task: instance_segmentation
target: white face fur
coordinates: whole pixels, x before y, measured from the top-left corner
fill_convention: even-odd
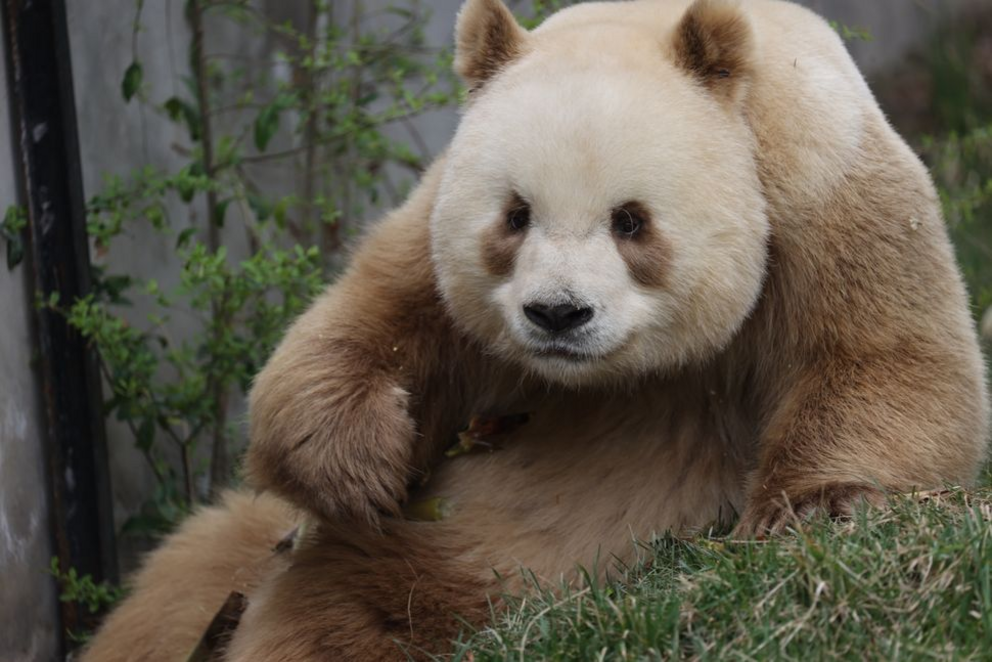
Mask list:
[[[724,106],[667,61],[661,47],[654,62],[629,45],[633,35],[607,35],[603,43],[628,44],[614,49],[632,52],[638,57],[583,56],[564,43],[530,52],[486,86],[468,106],[451,147],[431,225],[434,263],[443,296],[456,323],[491,350],[552,381],[571,385],[623,381],[635,374],[666,370],[711,356],[730,340],[756,302],[764,273],[768,227],[749,134],[735,110]]]

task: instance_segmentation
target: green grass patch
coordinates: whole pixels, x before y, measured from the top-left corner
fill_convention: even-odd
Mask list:
[[[662,538],[642,547],[645,561],[632,568],[618,568],[603,583],[586,582],[578,588],[550,590],[535,583],[525,597],[508,597],[509,609],[495,614],[492,626],[465,635],[457,647],[456,660],[654,660],[659,659],[804,660],[843,659],[925,660],[929,659],[992,660],[992,488],[971,491],[953,490],[934,497],[894,497],[887,509],[864,509],[848,522],[818,520],[798,525],[790,534],[770,541],[734,541],[717,535],[690,539]]]

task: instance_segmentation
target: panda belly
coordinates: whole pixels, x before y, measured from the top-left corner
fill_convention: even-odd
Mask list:
[[[667,398],[665,393],[596,397],[550,397],[535,407],[527,424],[497,440],[495,449],[448,459],[438,467],[425,491],[413,498],[444,498],[446,514],[442,530],[478,541],[489,564],[507,578],[524,567],[548,582],[573,577],[578,566],[599,572],[615,558],[629,562],[637,553],[635,542],[666,531],[683,532],[730,520],[743,504],[743,469],[739,451],[706,407]]]

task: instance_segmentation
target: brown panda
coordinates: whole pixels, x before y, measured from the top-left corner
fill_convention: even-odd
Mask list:
[[[582,4],[560,12],[531,33],[521,28],[499,0],[468,0],[458,19],[456,67],[472,90],[457,135],[408,202],[378,225],[355,255],[349,270],[292,328],[252,389],[248,480],[261,491],[257,508],[279,510],[283,498],[320,521],[298,552],[246,585],[250,604],[226,654],[229,661],[382,660],[446,651],[462,620],[484,621],[490,599],[524,567],[547,581],[573,578],[577,565],[633,555],[632,539],[667,530],[688,530],[737,517],[736,535],[764,535],[816,510],[842,516],[861,500],[877,501],[883,493],[972,481],[985,451],[988,406],[976,335],[931,182],[922,164],[890,128],[838,37],[824,21],[796,5],[770,0],[659,0]],[[161,659],[159,644],[204,628],[245,562],[230,552],[242,538],[195,529],[200,518],[246,518],[246,513],[222,507],[198,516],[151,558],[134,594],[112,617],[89,651],[88,660]],[[525,413],[530,420],[498,440],[498,449],[444,460],[443,453],[470,415]],[[442,521],[409,521],[401,516],[402,504],[444,498]],[[141,621],[152,596],[188,602],[185,613]],[[291,524],[289,516],[256,522],[258,540],[272,546]],[[198,577],[197,605],[168,585],[168,576]]]

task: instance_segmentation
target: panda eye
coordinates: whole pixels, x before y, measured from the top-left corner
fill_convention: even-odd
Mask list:
[[[506,214],[506,221],[511,230],[519,232],[529,226],[530,222],[531,210],[529,205],[521,199],[516,198],[509,208]]]
[[[647,222],[647,213],[644,207],[638,203],[634,202],[630,202],[620,206],[613,210],[612,215],[612,228],[614,233],[623,238],[632,238],[638,234],[643,228]]]

